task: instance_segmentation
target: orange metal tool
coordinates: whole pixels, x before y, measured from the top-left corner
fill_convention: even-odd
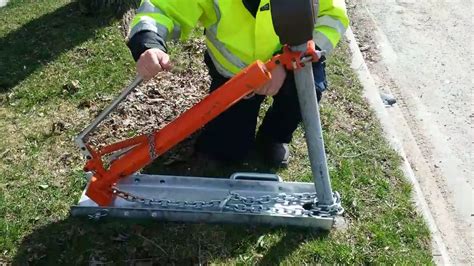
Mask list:
[[[293,52],[286,45],[283,49],[283,53],[275,56],[265,64],[258,60],[246,68],[223,85],[162,129],[148,134],[142,135],[106,146],[96,150],[91,146],[84,143],[83,139],[96,127],[105,116],[109,114],[118,103],[125,98],[130,91],[139,84],[141,80],[137,80],[122,93],[117,100],[98,117],[94,123],[81,133],[76,141],[88,160],[83,170],[92,173],[91,181],[85,194],[100,206],[109,206],[113,201],[115,196],[113,189],[114,184],[122,178],[126,177],[138,171],[158,157],[186,138],[233,105],[262,86],[271,79],[271,71],[278,65],[282,65],[289,70],[295,70],[301,68],[305,63],[318,61],[321,55],[321,51],[316,51],[314,43],[309,41],[305,52]],[[117,152],[121,154],[111,162],[109,167],[104,167],[103,157]]]

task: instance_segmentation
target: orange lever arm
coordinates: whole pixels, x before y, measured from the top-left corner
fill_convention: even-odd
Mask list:
[[[270,71],[280,64],[289,70],[295,70],[304,66],[303,57],[307,61],[319,61],[319,55],[315,49],[314,43],[310,41],[306,52],[292,52],[287,45],[283,48],[283,53],[275,56],[264,65],[261,61],[257,61],[243,70],[227,82],[159,131],[118,142],[102,148],[98,151],[93,150],[90,146],[87,147],[92,156],[88,161],[84,169],[93,172],[93,176],[85,194],[101,206],[108,206],[113,202],[114,196],[112,187],[117,181],[138,171],[158,157],[186,138],[243,98],[262,86],[271,79]],[[130,149],[110,163],[109,169],[104,168],[102,156],[124,149]]]
[[[134,173],[153,161],[156,157],[164,153],[196,131],[247,95],[262,86],[272,78],[262,61],[257,61],[243,70],[223,85],[162,129],[147,136],[148,137],[140,136],[105,147],[100,150],[105,152],[99,152],[102,154],[126,147],[129,143],[133,148],[116,160],[112,162],[110,168],[104,173],[100,158],[94,158],[99,154],[93,153],[93,157],[86,165],[88,171],[95,172],[85,194],[101,206],[109,206],[112,202],[114,197],[111,187],[121,178],[125,177]]]

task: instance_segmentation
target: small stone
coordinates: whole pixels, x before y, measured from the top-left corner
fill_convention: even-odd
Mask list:
[[[362,45],[364,46],[360,47],[360,51],[365,52],[363,51],[367,51],[371,49],[371,46],[369,45]]]
[[[391,106],[393,105],[397,102],[394,96],[390,94],[382,93],[380,93],[380,96],[384,104],[387,105]]]

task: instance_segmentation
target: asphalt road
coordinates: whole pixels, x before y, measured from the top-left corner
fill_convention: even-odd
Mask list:
[[[473,8],[472,1],[451,0],[424,1],[408,0],[358,0],[354,5],[359,15],[355,16],[356,33],[366,30],[365,34],[366,56],[370,61],[369,66],[381,90],[393,93],[403,111],[403,120],[407,123],[410,130],[403,134],[410,163],[415,171],[439,228],[448,248],[452,262],[458,264],[473,264],[473,232],[472,223],[474,210],[473,185],[474,179],[473,144],[474,140],[473,121],[474,115],[473,28]]]

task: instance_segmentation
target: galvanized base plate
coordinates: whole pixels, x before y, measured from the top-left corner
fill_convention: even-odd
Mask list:
[[[262,224],[276,226],[292,226],[316,228],[329,231],[334,225],[335,217],[325,214],[321,215],[317,213],[306,210],[311,203],[315,201],[315,188],[313,183],[290,182],[283,182],[277,176],[243,173],[234,175],[230,178],[212,178],[137,174],[121,180],[117,187],[118,191],[124,191],[138,197],[127,200],[117,197],[110,207],[100,207],[83,193],[79,203],[71,208],[72,216],[86,216],[97,219],[105,216],[127,218],[148,218],[165,221],[175,221],[184,222]]]

